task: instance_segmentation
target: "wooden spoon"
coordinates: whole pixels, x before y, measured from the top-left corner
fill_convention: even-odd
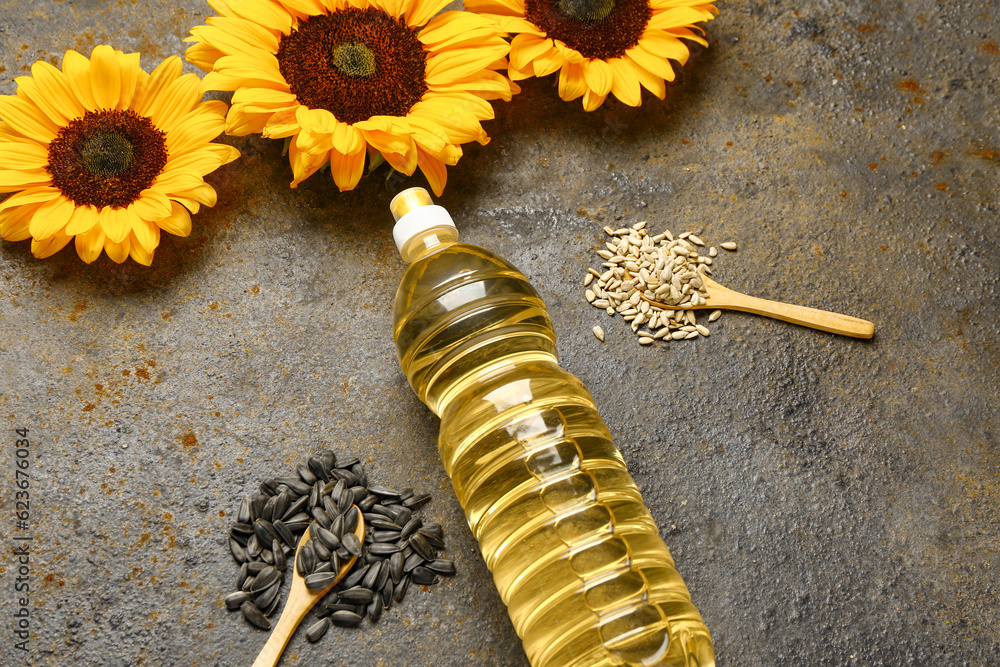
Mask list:
[[[852,337],[870,339],[874,334],[874,326],[872,322],[837,313],[796,305],[767,300],[738,293],[716,282],[706,275],[699,275],[707,292],[706,303],[697,306],[687,305],[671,305],[641,296],[643,300],[659,308],[667,310],[724,309],[753,313],[833,333]]]
[[[323,589],[310,590],[306,587],[304,578],[298,571],[298,552],[310,538],[310,532],[308,527],[300,539],[297,547],[292,581],[289,596],[282,611],[282,613],[267,642],[251,667],[275,667],[294,632],[310,609],[347,574],[356,562],[357,557],[353,556],[342,564],[334,581]],[[365,527],[363,516],[359,510],[358,523],[354,533],[363,544]]]

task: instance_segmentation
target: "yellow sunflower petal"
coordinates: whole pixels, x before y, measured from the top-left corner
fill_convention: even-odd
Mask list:
[[[61,196],[61,192],[56,188],[49,186],[38,186],[15,193],[0,202],[0,211],[20,206],[31,204],[42,204]]]
[[[9,123],[18,133],[27,138],[35,140],[46,145],[56,136],[59,128],[36,106],[27,100],[15,96],[3,95],[0,99],[0,118]]]
[[[225,121],[226,105],[219,101],[209,101],[201,103],[184,117],[166,136],[166,147],[170,156],[178,155],[205,144],[220,135],[225,129]]]
[[[511,97],[511,87],[509,81],[499,73],[487,70],[471,77],[429,87],[433,92],[444,92],[467,91],[473,92],[487,99],[504,99],[509,101]]]
[[[46,172],[39,170],[22,171],[18,170],[0,168],[0,193],[15,192],[21,191],[30,187],[42,186],[51,184],[51,177]]]
[[[64,230],[66,234],[71,235],[85,234],[91,231],[94,227],[98,227],[97,222],[97,209],[89,205],[77,205],[74,210],[71,217]]]
[[[98,221],[111,243],[120,244],[127,238],[131,231],[131,221],[127,209],[107,206],[98,211]]]
[[[267,52],[276,53],[279,47],[282,33],[277,29],[272,27],[267,27],[269,24],[249,20],[234,16],[210,17],[207,22],[214,27],[218,27],[229,34],[258,45]]]
[[[90,231],[75,236],[75,245],[78,255],[84,262],[89,264],[96,260],[100,255],[104,247],[106,236],[100,225],[95,225]]]
[[[557,50],[562,57],[568,62],[576,64],[582,64],[586,59],[582,54],[559,40],[553,40]]]
[[[442,146],[446,143],[464,143],[478,140],[484,133],[481,124],[469,108],[463,109],[461,100],[450,97],[451,104],[437,100],[418,103],[411,111],[409,122],[416,134],[417,127],[426,134],[430,134],[441,138]],[[429,148],[426,143],[418,138],[425,148]]]
[[[176,126],[178,120],[192,109],[202,97],[203,93],[200,79],[194,74],[185,74],[173,81],[149,105],[146,113],[158,128],[168,132]]]
[[[183,237],[187,237],[191,231],[191,217],[189,211],[179,203],[171,201],[171,213],[168,217],[157,221],[157,225],[164,231],[173,235]]]
[[[197,214],[200,209],[200,204],[196,201],[192,199],[178,195],[172,195],[170,199],[186,208],[191,214]]]
[[[18,91],[22,92],[58,126],[64,126],[71,120],[82,116],[85,110],[75,97],[64,74],[52,65],[43,61],[37,61],[31,67],[32,77],[18,77]]]
[[[704,33],[704,31],[700,28],[696,26],[692,28],[673,28],[663,31],[668,34],[676,37],[693,41],[705,47],[709,46],[708,41],[694,30],[696,29]]]
[[[306,132],[312,132],[320,134],[332,134],[335,126],[338,122],[330,111],[323,109],[311,109],[305,106],[299,105],[295,111],[295,118],[302,130]]]
[[[162,172],[155,180],[151,187],[165,193],[185,191],[195,188],[204,181],[201,176],[180,171]]]
[[[648,31],[648,29],[639,40],[639,47],[644,49],[651,53],[661,57],[674,59],[684,65],[689,55],[689,50],[685,44],[679,39],[670,35],[657,31]]]
[[[171,206],[170,201],[166,195],[162,192],[152,188],[142,190],[139,197],[132,205],[136,214],[141,218],[145,220],[156,221],[169,216],[171,213]]]
[[[119,70],[121,77],[120,90],[121,88],[120,98],[117,105],[117,109],[128,109],[130,106],[141,77],[140,58],[140,53],[128,53],[130,54],[118,53]]]
[[[499,36],[489,18],[469,12],[461,11],[449,11],[435,17],[420,30],[418,37],[419,41],[426,46],[438,49],[449,46],[487,39],[492,36]]]
[[[661,100],[665,98],[666,90],[664,79],[648,71],[647,69],[636,63],[634,68],[641,85],[652,93]]]
[[[189,201],[193,202],[195,209],[200,205],[213,206],[217,203],[217,194],[214,188],[210,185],[206,183],[202,183],[199,187],[171,196],[172,199]]]
[[[31,252],[36,258],[43,259],[48,257],[56,253],[67,245],[73,237],[59,231],[52,236],[45,239],[40,240],[36,238],[32,240],[31,247]]]
[[[33,238],[37,240],[44,240],[50,238],[65,228],[73,213],[75,206],[73,202],[62,195],[44,204],[37,210],[31,221],[29,230]]]
[[[324,12],[324,4],[318,0],[281,0],[282,5],[293,12],[298,17],[313,16]]]
[[[230,162],[240,156],[237,150],[231,146],[220,144],[206,144],[169,160],[163,170],[164,175],[176,172],[186,173],[192,175],[203,176]]]
[[[504,30],[509,33],[525,33],[540,36],[544,36],[545,32],[523,17],[517,16],[493,16]]]
[[[535,77],[543,77],[559,70],[566,61],[560,54],[558,50],[554,48],[534,58],[532,65]]]
[[[234,105],[230,110],[225,122],[225,131],[229,134],[235,136],[245,136],[251,134],[262,134],[267,126],[272,114],[247,114],[242,112],[238,105]]]
[[[442,196],[447,180],[447,174],[445,165],[424,151],[418,148],[418,165],[423,173],[436,196]]]
[[[391,153],[381,152],[381,154],[386,161],[394,170],[407,175],[412,175],[417,167],[418,157],[416,143],[410,138],[411,149],[403,153]]]
[[[614,74],[611,68],[605,61],[599,60],[588,60],[583,65],[584,77],[588,87],[594,94],[603,98],[609,93],[613,84]]]
[[[237,16],[262,25],[274,28],[284,34],[288,34],[291,30],[292,24],[292,16],[277,4],[266,0],[233,0],[227,4],[229,9]]]
[[[29,204],[0,212],[0,238],[13,242],[25,240],[31,237],[29,229],[31,220],[34,214],[40,206],[39,204]]]
[[[534,35],[526,34],[518,34],[513,39],[511,43],[510,60],[510,65],[517,69],[523,69],[537,57],[554,50],[554,44],[552,39],[548,38],[541,38]]]
[[[293,188],[313,174],[326,164],[330,158],[330,153],[313,154],[301,151],[293,141],[289,146],[288,156],[293,173],[293,180],[289,186]]]
[[[647,30],[652,29],[656,30],[687,26],[714,18],[713,11],[700,11],[690,7],[668,7],[664,2],[652,3],[655,9],[657,5],[661,7],[667,7],[662,11],[656,11],[647,25]]]
[[[404,14],[406,19],[407,25],[411,27],[421,26],[427,23],[439,12],[451,2],[451,0],[415,0],[410,3]]]
[[[463,4],[466,10],[482,14],[494,14],[514,16],[523,16],[525,11],[524,0],[464,0]]]
[[[289,109],[272,114],[268,120],[262,134],[266,138],[283,138],[292,136],[301,130],[295,118],[295,109]],[[227,132],[228,130],[228,118],[227,120]]]
[[[97,110],[98,106],[94,99],[91,87],[90,78],[91,63],[85,56],[73,50],[68,50],[63,57],[62,69],[67,81],[77,100],[85,109],[92,111]]]
[[[559,74],[558,91],[560,98],[566,101],[570,101],[579,97],[585,93],[587,89],[587,85],[583,73],[583,69],[581,65],[573,63],[567,63],[561,70]]]
[[[94,100],[100,109],[116,109],[121,96],[121,75],[119,62],[114,49],[106,45],[99,45],[92,51],[90,74],[91,88]]]
[[[122,242],[115,242],[109,237],[105,239],[104,248],[110,259],[119,264],[123,263],[128,256],[131,246],[130,238],[126,237]]]
[[[338,188],[342,192],[354,189],[363,174],[366,153],[363,149],[352,155],[344,155],[334,151],[330,155],[330,168],[333,179]]]
[[[507,53],[507,46],[494,46],[488,45],[478,49],[465,49],[430,55],[428,59],[425,80],[428,85],[434,85],[443,83],[470,75],[487,68],[489,64]]]
[[[605,100],[606,95],[600,95],[589,89],[584,93],[583,100],[583,104],[585,111],[591,111],[595,110],[601,106]]]
[[[353,155],[364,148],[365,142],[363,134],[356,128],[348,124],[337,121],[334,130],[332,137],[332,148],[345,155]]]
[[[239,90],[235,91],[232,100],[233,104],[256,105],[260,105],[265,108],[275,109],[285,107],[293,104],[297,104],[295,95],[290,92],[264,88],[259,88],[241,87]]]
[[[220,50],[205,43],[198,43],[189,47],[185,52],[184,57],[188,62],[205,71],[211,71],[216,61],[226,54]]]
[[[643,47],[641,44],[627,51],[626,55],[651,73],[661,78],[673,80],[674,76],[674,72],[669,63],[664,57],[655,55]]]
[[[153,258],[153,250],[147,250],[138,240],[136,234],[133,233],[129,238],[129,256],[138,263],[145,266],[150,266]],[[160,242],[157,235],[156,243]],[[155,228],[158,235],[159,229],[160,228]]]
[[[215,62],[215,72],[221,75],[237,81],[242,86],[249,85],[287,90],[287,83],[281,75],[276,58],[270,54],[265,54],[264,56],[252,59],[244,56],[236,55],[227,55]],[[207,85],[210,80],[207,76],[205,80]]]
[[[169,85],[181,75],[183,65],[181,59],[176,56],[170,56],[158,65],[151,73],[143,86],[137,90],[132,102],[132,109],[140,115],[149,116],[148,109],[153,102],[160,97]]]
[[[133,244],[136,243],[150,255],[157,246],[160,239],[160,228],[152,222],[144,219],[134,210],[134,205],[128,208],[132,226],[132,238]]]
[[[630,62],[620,58],[615,58],[608,61],[609,65],[614,73],[614,78],[612,86],[612,93],[624,104],[635,107],[641,105],[641,90],[639,80]]]

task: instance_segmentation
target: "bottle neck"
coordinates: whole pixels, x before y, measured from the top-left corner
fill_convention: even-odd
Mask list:
[[[401,259],[408,264],[412,263],[436,251],[453,244],[458,240],[458,231],[455,227],[446,225],[438,225],[425,230],[408,239],[400,251]]]

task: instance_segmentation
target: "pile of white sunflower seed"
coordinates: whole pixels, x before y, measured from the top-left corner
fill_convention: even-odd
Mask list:
[[[650,345],[656,340],[679,340],[710,336],[709,328],[697,322],[694,310],[677,310],[662,308],[657,303],[684,308],[705,305],[707,294],[703,278],[712,274],[712,265],[719,252],[715,246],[708,247],[706,256],[701,254],[706,245],[696,232],[683,232],[676,237],[668,230],[651,237],[646,230],[646,220],[629,227],[616,229],[606,226],[603,231],[611,238],[598,253],[604,260],[601,271],[589,269],[584,281],[586,300],[595,307],[605,310],[609,316],[620,315],[629,322],[641,345]],[[724,250],[734,251],[738,248],[734,241],[719,244]],[[708,317],[708,323],[717,320],[723,313],[714,309]],[[593,330],[599,340],[604,341],[604,330],[596,325]]]

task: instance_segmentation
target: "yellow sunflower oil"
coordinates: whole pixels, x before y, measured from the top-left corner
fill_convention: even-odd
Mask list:
[[[503,259],[482,248],[457,242],[458,234],[446,210],[432,204],[426,190],[414,187],[398,195],[390,205],[397,223],[393,233],[404,261],[410,264],[395,296],[394,333],[399,360],[413,390],[441,420],[439,452],[472,530],[533,667],[569,667],[625,665],[707,667],[715,664],[710,635],[591,397],[579,380],[558,366],[555,336],[545,305],[524,276]]]

